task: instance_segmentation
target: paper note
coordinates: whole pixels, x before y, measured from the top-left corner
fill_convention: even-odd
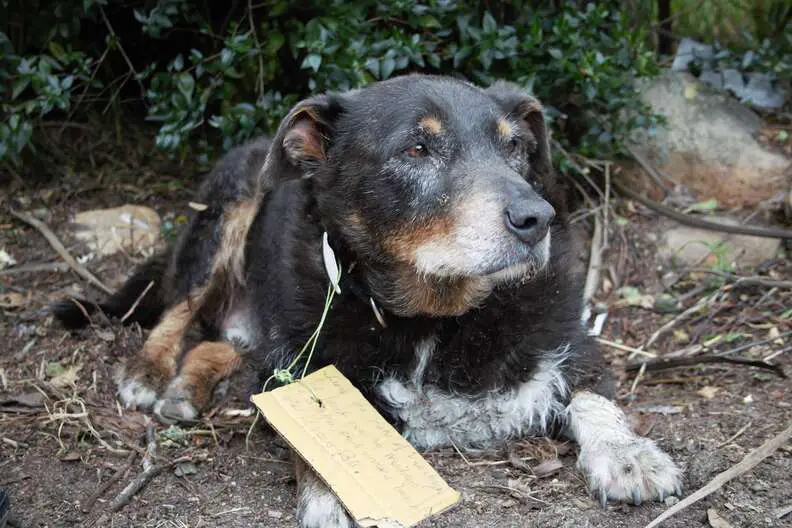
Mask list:
[[[315,372],[299,381],[252,397],[253,402],[272,426],[313,469],[333,491],[357,523],[365,527],[391,528],[412,526],[431,515],[440,513],[456,503],[460,497],[410,444],[374,409],[357,389],[332,365]]]

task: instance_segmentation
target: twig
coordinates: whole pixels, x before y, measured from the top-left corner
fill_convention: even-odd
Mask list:
[[[162,471],[163,466],[151,466],[150,468],[142,472],[125,487],[116,497],[110,507],[110,511],[115,513],[119,511],[130,502],[132,498],[156,476]]]
[[[81,508],[84,513],[88,513],[92,510],[95,503],[110,488],[123,478],[131,468],[138,453],[131,451],[126,461],[126,464],[115,472],[110,479],[100,485],[97,489],[81,506]]]
[[[174,460],[164,466],[159,466],[153,465],[142,472],[125,487],[115,498],[110,507],[110,512],[118,512],[129,503],[136,494],[140,491],[155,477],[165,469],[169,469],[179,464],[193,460],[192,456],[185,456]]]
[[[665,324],[651,335],[644,348],[650,347],[665,333],[672,329],[681,321],[700,310],[709,303],[709,298],[704,298],[691,307],[681,313]]]
[[[113,293],[110,289],[88,270],[74,259],[57,237],[46,224],[28,214],[10,209],[10,214],[20,220],[37,229],[47,240],[51,246],[76,273],[85,279],[98,287],[107,293]]]
[[[787,442],[792,436],[792,422],[786,429],[757,448],[744,457],[742,461],[716,476],[706,485],[667,510],[648,524],[645,528],[653,528],[677,513],[716,491],[725,484],[735,478],[749,471]]]
[[[756,367],[772,371],[780,377],[785,378],[787,377],[780,365],[773,365],[761,360],[753,360],[741,358],[733,358],[716,355],[706,355],[702,356],[677,358],[662,358],[636,363],[627,364],[625,367],[625,372],[633,372],[641,369],[645,366],[645,370],[656,371],[689,366],[694,366],[702,364],[709,364],[724,363]]]
[[[594,232],[592,237],[590,255],[582,301],[585,313],[589,313],[589,309],[588,304],[598,290],[600,278],[602,262],[602,253],[603,229],[602,222],[599,215],[595,215],[595,221]],[[584,324],[588,321],[583,320]]]
[[[724,356],[732,354],[763,344],[792,335],[792,329],[781,333],[775,336],[751,342],[734,348],[723,352],[718,353],[719,356]]]
[[[645,156],[628,145],[627,150],[632,157],[639,163],[644,170],[661,189],[666,193],[669,191],[668,186],[664,183],[664,179],[654,166],[647,160]]]
[[[634,355],[642,355],[653,358],[658,357],[655,353],[621,344],[601,338],[595,338],[599,343],[614,349],[632,353]]]
[[[120,321],[123,324],[134,312],[142,300],[149,291],[153,286],[155,282],[151,280],[144,290],[138,297],[127,312],[123,316]]]
[[[145,454],[142,461],[142,466],[145,472],[149,469],[154,466],[154,461],[156,457],[157,445],[156,433],[154,424],[148,417],[146,420],[146,440],[147,442]]]
[[[46,263],[30,264],[0,271],[0,276],[13,275],[25,273],[50,272],[62,272],[70,269],[68,265],[60,262],[55,262],[51,263]]]
[[[792,231],[779,228],[773,228],[745,225],[729,225],[703,220],[680,212],[647,198],[617,182],[613,180],[612,185],[621,193],[641,203],[645,206],[684,225],[714,231],[743,235],[771,238],[792,239]]]
[[[257,54],[258,58],[258,76],[256,84],[256,93],[260,96],[263,92],[265,86],[264,75],[264,68],[263,55],[261,52],[261,44],[259,41],[258,33],[254,22],[253,7],[252,0],[248,0],[248,13],[250,29],[253,35],[257,50],[260,50]]]
[[[684,270],[687,273],[704,273],[718,276],[734,282],[734,286],[745,285],[756,285],[774,288],[792,288],[792,281],[776,280],[758,276],[742,276],[718,270],[706,268],[692,268]]]
[[[118,48],[128,67],[132,73],[140,88],[141,92],[141,97],[145,100],[145,88],[138,75],[138,73],[134,67],[130,59],[126,53],[121,43],[120,39],[115,32],[101,5],[99,9],[101,15],[104,23]]]
[[[752,424],[752,421],[749,421],[746,425],[741,428],[733,435],[723,442],[716,446],[716,450],[729,444],[744,433]]]

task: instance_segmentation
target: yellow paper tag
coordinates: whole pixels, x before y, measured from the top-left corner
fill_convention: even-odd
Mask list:
[[[412,526],[434,514],[440,513],[457,503],[460,497],[409,443],[374,409],[357,389],[332,365],[317,371],[296,382],[265,393],[254,395],[251,399],[271,425],[312,468],[333,491],[357,523],[364,527],[394,528]]]

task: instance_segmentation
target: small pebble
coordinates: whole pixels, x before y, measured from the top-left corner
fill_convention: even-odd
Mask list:
[[[678,497],[674,496],[670,496],[664,499],[664,504],[669,507],[674,505],[678,503],[680,499]]]
[[[273,510],[268,510],[268,516],[275,519],[279,519],[282,518],[283,514],[281,511]]]

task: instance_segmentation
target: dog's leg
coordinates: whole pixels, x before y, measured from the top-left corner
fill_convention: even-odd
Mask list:
[[[183,337],[192,319],[192,311],[186,301],[175,306],[166,312],[159,323],[151,332],[140,353],[118,372],[117,379],[119,399],[127,407],[147,408],[154,404],[157,395],[167,382],[175,375]]]
[[[164,422],[185,421],[194,420],[200,411],[209,401],[216,384],[236,371],[242,363],[242,358],[230,343],[222,342],[202,342],[185,355],[178,375],[172,379],[164,393],[154,406],[154,411]]]
[[[298,455],[293,454],[295,461],[295,469],[298,493],[297,520],[301,528],[352,528],[355,524],[337,498],[308,465],[298,456]]]
[[[581,446],[577,465],[587,476],[590,491],[595,492],[604,508],[608,499],[627,501],[640,504],[642,500],[662,500],[667,496],[681,493],[682,472],[671,458],[650,439],[636,435],[629,426],[625,414],[611,400],[588,391],[582,391],[575,395],[566,410],[568,433]]]

